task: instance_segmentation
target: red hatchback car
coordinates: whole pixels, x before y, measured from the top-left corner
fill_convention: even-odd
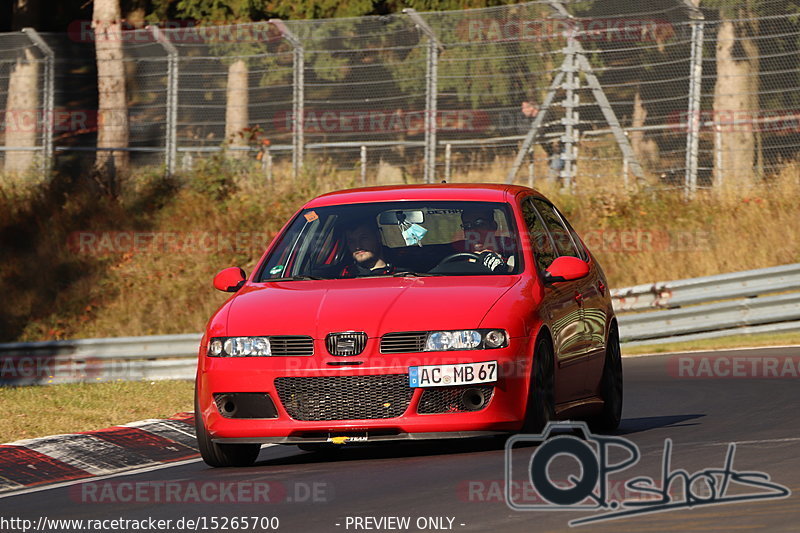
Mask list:
[[[617,326],[606,279],[599,265],[561,213],[541,194],[524,186],[441,184],[433,185],[364,188],[325,194],[305,204],[276,236],[249,278],[237,267],[222,270],[213,281],[216,288],[234,293],[211,318],[201,343],[196,384],[196,434],[203,458],[212,467],[253,464],[263,443],[295,444],[304,449],[354,442],[463,437],[523,431],[536,433],[551,419],[586,418],[599,429],[614,429],[619,424],[622,406],[622,371]]]

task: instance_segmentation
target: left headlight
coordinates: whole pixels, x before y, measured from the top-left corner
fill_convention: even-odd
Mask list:
[[[502,330],[457,330],[453,331],[438,331],[430,332],[427,337],[424,351],[476,350],[477,349],[493,349],[506,346],[507,338],[506,332]]]
[[[226,338],[212,338],[208,346],[207,355],[211,357],[238,357],[271,356],[271,350],[270,342],[268,337],[230,337]]]

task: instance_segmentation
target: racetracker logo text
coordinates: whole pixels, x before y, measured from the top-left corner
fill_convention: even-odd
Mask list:
[[[69,492],[70,498],[77,503],[86,504],[115,504],[124,503],[147,504],[225,504],[326,503],[332,499],[332,485],[323,481],[286,483],[273,481],[250,482],[244,481],[132,481],[101,480],[71,486]]]
[[[695,379],[724,378],[775,379],[797,379],[800,375],[800,357],[794,356],[735,356],[713,355],[687,355],[672,357],[668,360],[668,373],[673,377]]]
[[[667,20],[659,19],[603,18],[559,20],[553,18],[533,19],[512,18],[508,19],[482,18],[465,19],[456,26],[456,33],[462,41],[472,42],[550,41],[569,34],[574,35],[579,41],[590,42],[649,42],[664,41],[675,37],[676,33],[673,25]]]

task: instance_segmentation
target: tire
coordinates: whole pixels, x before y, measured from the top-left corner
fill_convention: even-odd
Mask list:
[[[618,331],[615,327],[609,335],[603,372],[600,384],[600,391],[604,404],[601,412],[588,420],[593,430],[610,431],[617,429],[620,423],[623,403],[623,375]]]
[[[537,341],[534,358],[524,422],[522,429],[523,433],[541,433],[548,422],[555,419],[554,378],[553,350],[548,340],[543,338]]]
[[[195,394],[195,427],[198,446],[201,456],[206,464],[213,467],[240,467],[249,466],[253,464],[259,454],[261,446],[260,444],[218,444],[213,442],[205,428],[199,408],[199,403]]]

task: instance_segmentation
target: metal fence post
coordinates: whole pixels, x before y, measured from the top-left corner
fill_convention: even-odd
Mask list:
[[[168,174],[172,174],[176,171],[177,155],[177,124],[178,102],[178,83],[179,55],[176,48],[163,33],[158,26],[148,26],[154,37],[163,47],[167,53],[168,58],[167,62],[168,74],[167,81],[166,124],[165,147],[165,164]]]
[[[360,149],[361,183],[362,185],[366,185],[367,161],[367,147],[363,144]]]
[[[184,153],[182,160],[182,170],[188,172],[192,170],[194,163],[192,153],[188,151]]]
[[[445,181],[449,182],[451,177],[451,168],[452,146],[451,142],[445,145],[445,168],[444,177]]]
[[[623,178],[623,184],[625,189],[627,190],[629,186],[629,163],[627,157],[623,157],[623,172],[622,170]]]
[[[688,0],[684,0],[689,13],[692,37],[690,67],[688,113],[687,127],[688,125],[686,153],[685,195],[687,199],[693,198],[696,192],[697,182],[699,135],[700,125],[702,70],[704,17],[701,11]]]
[[[438,74],[438,55],[445,49],[432,29],[413,8],[405,8],[402,12],[409,16],[416,26],[425,34],[428,39],[426,66],[426,95],[425,128],[424,183],[431,183],[435,182],[436,164],[436,151]]]
[[[49,177],[53,165],[54,145],[54,103],[55,81],[54,65],[55,55],[52,49],[48,46],[35,29],[31,28],[24,28],[22,31],[26,34],[31,41],[41,52],[45,58],[44,67],[43,101],[42,108],[43,115],[41,120],[42,132],[43,156],[43,169],[45,176]]]
[[[533,147],[529,151],[528,177],[528,185],[531,189],[534,187],[535,175],[535,151]]]
[[[293,178],[297,179],[304,163],[304,84],[305,52],[301,41],[286,25],[281,19],[270,19],[270,23],[274,25],[282,35],[293,46],[293,117],[292,121],[293,127]]]
[[[723,157],[722,152],[722,142],[721,125],[715,117],[714,126],[714,151],[715,155],[714,186],[718,188],[722,186],[724,179]]]
[[[563,68],[565,72],[565,81],[563,87],[565,91],[565,97],[561,104],[564,109],[564,117],[560,120],[566,130],[561,138],[561,156],[563,167],[559,170],[563,188],[568,191],[572,190],[575,175],[576,155],[575,151],[577,142],[575,137],[576,129],[579,123],[579,114],[577,110],[579,103],[579,97],[576,91],[580,88],[580,77],[578,73],[579,68],[576,59],[577,48],[574,33],[574,28],[570,28],[567,46],[564,50],[565,60]]]
[[[272,183],[272,156],[269,145],[265,145],[263,148],[262,157],[262,169],[264,172],[268,183]]]

